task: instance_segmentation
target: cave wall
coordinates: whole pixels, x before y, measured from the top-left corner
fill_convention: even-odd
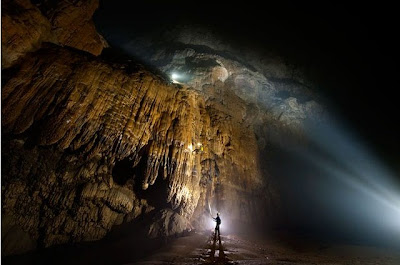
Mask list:
[[[303,141],[307,120],[318,123],[325,119],[325,109],[320,103],[320,99],[315,92],[318,87],[315,76],[308,76],[313,70],[295,60],[288,55],[283,55],[271,47],[263,49],[237,43],[237,38],[212,30],[212,26],[208,27],[189,22],[185,24],[152,26],[148,26],[149,32],[144,32],[132,30],[130,38],[119,44],[125,51],[169,75],[173,73],[178,75],[177,81],[184,83],[203,93],[207,105],[210,100],[218,101],[222,104],[228,104],[233,95],[243,100],[243,105],[244,126],[251,127],[256,135],[259,148],[264,153],[268,153],[271,145],[286,148],[288,140]],[[231,109],[227,112],[234,116],[235,110]],[[107,32],[107,26],[103,25],[103,30]],[[111,40],[114,35],[109,32]],[[268,171],[263,172],[268,175]]]
[[[204,94],[187,86],[173,84],[153,74],[141,66],[132,68],[124,64],[108,62],[98,55],[104,46],[102,38],[93,33],[94,27],[88,16],[92,15],[97,1],[78,1],[42,2],[36,6],[26,1],[6,2],[2,18],[3,66],[7,73],[3,78],[2,103],[2,255],[16,254],[40,247],[48,247],[56,244],[100,240],[116,225],[133,222],[139,218],[150,218],[147,229],[149,237],[169,236],[190,228],[205,228],[209,204],[227,220],[251,223],[254,216],[263,217],[261,209],[268,211],[266,185],[259,168],[257,140],[252,127],[245,126],[245,102],[234,94],[227,95],[225,102],[205,99]],[[72,14],[87,27],[73,28],[67,14]],[[39,25],[37,36],[27,34]],[[37,18],[41,23],[33,23]]]
[[[205,205],[195,216],[194,221],[206,211],[205,200],[216,196],[215,186],[221,185],[225,192],[221,207],[234,219],[241,219],[242,211],[235,211],[242,190],[248,193],[260,190],[261,178],[257,171],[257,150],[254,134],[239,127],[231,117],[219,110],[206,107],[203,98],[195,91],[170,85],[145,71],[129,73],[89,56],[54,46],[49,46],[25,57],[19,70],[3,87],[3,160],[3,215],[13,221],[2,228],[7,231],[18,225],[23,231],[27,231],[32,240],[46,246],[74,241],[101,239],[113,225],[131,221],[140,215],[151,211],[172,210],[180,228],[164,227],[166,220],[156,220],[150,229],[150,236],[169,235],[184,229],[191,219],[202,193],[207,193],[200,205]],[[201,227],[201,223],[194,223],[194,227]],[[245,197],[242,203],[248,204]]]
[[[43,42],[51,42],[59,45],[73,47],[91,53],[98,56],[108,44],[101,35],[97,33],[92,17],[99,4],[98,0],[82,1],[55,1],[51,0],[35,1],[36,5],[32,4],[30,0],[4,0],[2,4],[2,68],[7,68],[13,66],[27,53],[39,49]]]

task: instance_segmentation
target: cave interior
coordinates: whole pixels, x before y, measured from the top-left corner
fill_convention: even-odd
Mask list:
[[[267,1],[264,6],[256,3],[200,3],[152,1],[141,3],[118,0],[3,0],[2,4],[1,197],[1,259],[6,264],[400,264],[400,149],[396,86],[398,45],[394,9],[383,5],[344,5],[332,1],[309,3]],[[217,237],[216,215],[222,219]]]

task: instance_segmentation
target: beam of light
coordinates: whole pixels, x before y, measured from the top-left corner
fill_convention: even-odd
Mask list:
[[[359,236],[366,236],[378,241],[383,240],[400,243],[400,186],[394,174],[376,157],[372,153],[359,138],[337,121],[331,119],[324,124],[307,123],[307,136],[310,146],[304,147],[298,146],[289,150],[306,163],[312,166],[314,173],[317,177],[311,178],[310,185],[314,188],[309,192],[313,193],[313,203],[319,207],[320,214],[335,221],[337,228],[345,233],[350,230],[354,235],[357,231]]]
[[[212,230],[213,232],[216,226],[216,222],[214,219],[216,216],[213,215],[213,212],[218,213],[221,219],[220,230],[221,228],[222,233],[226,233],[230,232],[231,227],[229,217],[229,213],[224,212],[220,212],[216,209],[211,206],[210,201],[208,203],[208,212],[209,216],[205,216],[206,222],[206,229]]]
[[[345,129],[337,129],[340,127],[325,126],[317,130],[313,129],[310,136],[312,140],[326,152],[336,164],[335,166],[331,160],[330,165],[330,169],[334,172],[341,171],[342,176],[348,175],[346,179],[351,179],[352,185],[358,189],[368,193],[383,203],[383,202],[395,210],[399,211],[400,203],[400,199],[399,192],[396,188],[396,184],[394,180],[394,176],[380,163],[378,159],[373,157],[363,145],[354,137],[346,133]],[[319,131],[323,133],[318,135],[314,134]],[[348,172],[346,175],[344,172]]]
[[[316,200],[329,210],[333,211],[339,215],[344,213],[348,216],[335,216],[338,218],[347,219],[347,224],[351,224],[351,219],[364,218],[358,222],[369,223],[369,227],[372,231],[378,227],[384,227],[392,231],[400,232],[400,206],[399,185],[394,180],[393,174],[375,157],[371,153],[357,137],[351,136],[347,130],[334,121],[328,119],[325,123],[331,126],[317,126],[313,124],[307,128],[307,137],[319,151],[298,150],[299,155],[312,164],[324,174],[318,181],[314,192],[318,195]],[[245,75],[237,75],[233,82],[242,92],[236,93],[245,100],[258,106],[263,107],[285,127],[290,127],[293,121],[302,123],[303,118],[311,113],[318,113],[318,104],[312,101],[304,103],[299,102],[294,94],[285,89],[281,92],[288,92],[290,97],[286,98],[278,94],[280,90],[275,88],[282,85],[259,74],[255,75],[248,71]],[[187,82],[190,78],[189,72],[183,73],[176,70],[168,71],[173,83]],[[264,87],[267,94],[256,97],[248,97],[246,91],[258,91]],[[123,48],[130,53],[137,55],[130,45]],[[139,57],[146,58],[151,58],[154,54],[141,53]],[[352,213],[353,208],[361,208],[359,215]],[[271,132],[271,140],[281,141],[280,136],[275,137]],[[190,145],[187,150],[192,152],[197,147]],[[332,183],[328,188],[326,182]],[[208,211],[212,214],[210,204]],[[318,193],[318,189],[325,191]],[[303,88],[295,86],[300,90]]]
[[[389,199],[387,197],[392,197],[394,194],[382,193],[380,190],[384,189],[375,183],[366,182],[364,176],[369,177],[368,175],[357,175],[351,172],[346,170],[345,168],[341,168],[334,164],[333,162],[311,154],[303,154],[305,158],[323,171],[327,175],[333,176],[344,184],[352,187],[358,191],[367,195],[387,208],[392,208],[390,209],[396,211],[400,214],[400,209],[395,200]],[[399,198],[396,199],[400,202]]]
[[[208,220],[207,229],[214,230],[216,225],[216,224],[213,218],[211,204],[210,206],[210,202],[208,202],[209,217],[208,215],[206,218]]]

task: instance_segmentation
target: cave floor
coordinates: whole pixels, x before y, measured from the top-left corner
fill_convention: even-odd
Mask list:
[[[275,240],[269,240],[252,239],[236,235],[222,235],[219,242],[218,237],[214,237],[214,233],[210,234],[202,233],[197,233],[190,236],[178,238],[150,255],[136,262],[128,264],[138,264],[142,265],[157,264],[240,264],[246,265],[267,264],[279,264],[283,265],[294,264],[298,265],[309,264],[350,265],[354,264],[373,265],[396,265],[400,264],[400,250],[374,247],[351,245],[325,245],[306,241],[306,243],[296,240],[289,242],[279,243]]]
[[[156,246],[154,242],[146,242],[142,240],[132,240],[133,237],[129,236],[129,240],[111,240],[83,246],[76,246],[72,247],[62,246],[47,249],[33,253],[2,258],[2,264],[61,264],[65,265],[74,264],[123,264],[128,265],[135,264],[144,265],[155,264],[169,265],[190,264],[198,265],[219,264],[233,264],[254,265],[258,264],[293,265],[315,264],[346,265],[360,264],[365,265],[400,265],[400,249],[355,245],[323,244],[302,238],[295,239],[291,238],[277,237],[280,239],[261,239],[256,236],[244,235],[223,234],[220,238],[214,236],[212,231],[206,232],[192,232],[186,236],[170,239]]]

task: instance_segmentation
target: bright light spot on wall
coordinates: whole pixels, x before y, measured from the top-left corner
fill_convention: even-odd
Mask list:
[[[180,74],[176,73],[172,73],[171,76],[172,80],[174,83],[178,83],[180,81],[178,80],[182,78]]]

